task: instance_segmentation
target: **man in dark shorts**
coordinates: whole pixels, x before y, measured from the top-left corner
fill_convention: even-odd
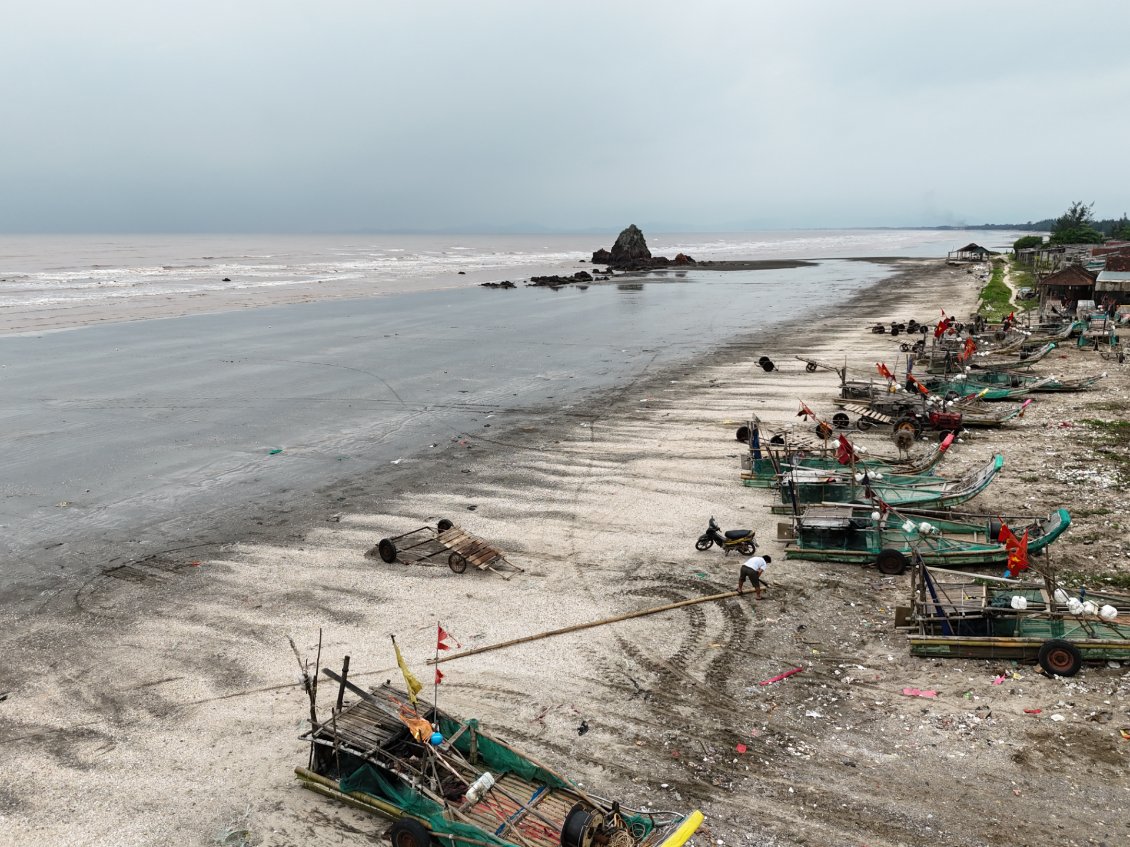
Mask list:
[[[741,566],[738,586],[737,590],[739,594],[743,593],[743,585],[748,578],[754,590],[756,599],[762,600],[762,586],[761,579],[766,567],[772,560],[770,555],[762,556],[754,556],[745,561]]]

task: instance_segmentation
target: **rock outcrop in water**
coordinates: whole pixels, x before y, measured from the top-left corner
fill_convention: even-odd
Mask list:
[[[618,270],[635,271],[666,267],[672,264],[679,265],[695,264],[695,259],[680,253],[673,262],[665,257],[659,256],[653,257],[647,245],[646,240],[641,230],[634,223],[620,233],[611,251],[602,248],[593,253],[591,261],[595,264],[607,264],[610,270]]]

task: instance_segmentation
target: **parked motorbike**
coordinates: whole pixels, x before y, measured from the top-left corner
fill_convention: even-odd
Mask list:
[[[697,540],[695,546],[697,550],[703,551],[707,550],[717,544],[725,552],[735,549],[743,555],[751,555],[755,553],[757,548],[754,530],[745,529],[722,531],[712,515],[709,521],[708,528]]]

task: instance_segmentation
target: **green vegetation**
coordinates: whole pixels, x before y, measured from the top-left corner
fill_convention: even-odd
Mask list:
[[[1096,229],[1092,211],[1093,204],[1085,204],[1079,200],[1072,203],[1068,210],[1055,221],[1051,229],[1050,244],[1101,244],[1105,239],[1103,233]]]
[[[1115,222],[1110,232],[1110,237],[1114,239],[1123,240],[1130,240],[1130,220],[1124,212],[1120,219]]]
[[[1062,584],[1068,586],[1074,586],[1085,585],[1093,589],[1098,588],[1118,588],[1125,589],[1130,588],[1130,573],[1126,573],[1114,571],[1098,572],[1092,573],[1074,570],[1061,570],[1056,573],[1057,580]]]
[[[1043,236],[1039,235],[1032,235],[1030,236],[1024,236],[1016,240],[1013,244],[1013,248],[1014,254],[1021,250],[1042,246],[1044,242]]]
[[[1096,437],[1095,452],[1098,459],[1111,462],[1113,468],[1117,470],[1122,481],[1126,481],[1130,476],[1130,420],[1080,419],[1080,424],[1095,432]]]
[[[989,282],[980,292],[980,300],[978,306],[978,312],[991,322],[1000,321],[1014,309],[1011,299],[1011,291],[1003,281],[1005,265],[994,262]]]

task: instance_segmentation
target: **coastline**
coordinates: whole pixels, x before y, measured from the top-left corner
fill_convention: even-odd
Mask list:
[[[306,758],[295,727],[307,711],[285,635],[309,652],[324,626],[327,667],[349,652],[357,673],[374,682],[394,672],[382,633],[400,632],[410,664],[420,674],[437,617],[469,647],[631,608],[732,588],[738,560],[693,551],[693,541],[712,512],[726,529],[739,522],[757,529],[766,552],[778,552],[766,493],[740,487],[733,430],[752,411],[771,421],[796,421],[797,396],[822,402],[836,379],[828,373],[806,374],[792,356],[873,358],[892,345],[866,332],[869,324],[970,308],[978,295],[971,278],[927,262],[875,284],[822,318],[801,319],[636,378],[569,410],[540,409],[466,447],[453,443],[429,459],[320,489],[301,507],[270,515],[274,522],[244,541],[138,562],[41,601],[38,613],[5,620],[4,738],[21,738],[11,765],[27,777],[0,796],[13,835],[66,842],[116,840],[122,845],[206,840],[244,816],[260,844],[329,846],[347,832],[379,832],[384,824],[296,789],[288,773]],[[1040,814],[1055,795],[1032,781],[1031,766],[1007,740],[1013,730],[1041,744],[1017,707],[1042,695],[989,687],[990,664],[910,660],[888,622],[905,586],[852,566],[815,566],[774,558],[767,602],[738,602],[652,618],[452,664],[441,695],[450,709],[486,722],[583,782],[627,799],[707,811],[710,837],[734,844],[866,843],[892,846],[941,837],[954,844],[1024,843],[1045,833]],[[375,540],[437,517],[449,517],[507,550],[528,571],[507,584],[486,574],[386,565],[362,557]],[[1073,830],[1120,802],[1110,778],[1124,760],[1105,754],[1107,739],[1080,718],[1076,746],[1091,770],[1072,777],[1087,789],[1058,819]],[[942,688],[941,714],[979,728],[975,737],[947,730],[895,692],[905,682]],[[949,758],[975,744],[978,750],[947,790],[924,762]],[[970,723],[961,692],[971,678],[1002,724]],[[976,437],[955,456],[954,470],[977,463],[1000,439]],[[805,666],[805,674],[767,690],[754,684],[791,663]],[[1082,705],[1109,695],[1117,675],[1094,673],[1109,683],[1072,694]],[[1023,793],[1006,797],[972,788],[1012,778]],[[1034,415],[1012,437],[1017,445],[1042,430]],[[750,814],[752,790],[773,806],[773,815]],[[783,372],[766,374],[754,365],[759,355],[771,355]],[[138,782],[135,763],[159,760],[164,766]],[[594,729],[581,739],[574,730],[582,715]],[[129,801],[111,788],[116,780],[129,781]],[[752,749],[745,761],[732,752],[739,741]],[[38,674],[48,650],[54,658],[48,675]],[[1020,496],[1013,480],[1000,499]]]

